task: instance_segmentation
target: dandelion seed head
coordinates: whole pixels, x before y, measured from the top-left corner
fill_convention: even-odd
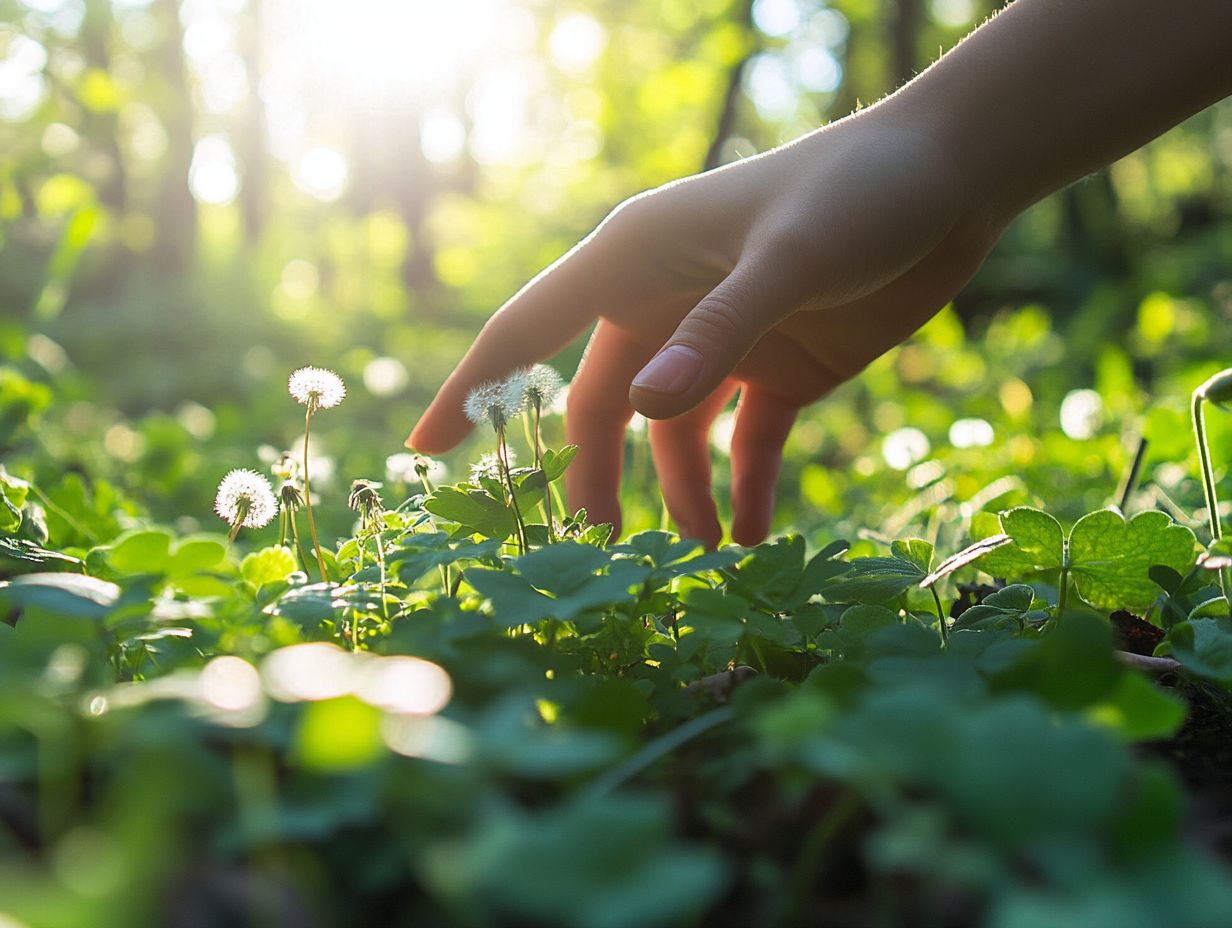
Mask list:
[[[277,502],[269,481],[262,475],[249,469],[235,469],[226,474],[219,485],[215,502],[215,510],[219,517],[233,526],[239,523],[242,527],[259,528],[268,524],[277,513]]]
[[[555,369],[545,364],[536,364],[523,373],[524,383],[523,390],[526,403],[542,411],[550,411],[554,401],[563,386],[563,380]]]
[[[304,367],[293,372],[288,381],[288,389],[291,396],[299,403],[321,409],[331,408],[340,404],[346,396],[346,387],[341,378],[335,373],[326,369],[314,367]]]
[[[385,461],[386,479],[392,483],[417,483],[425,476],[434,483],[444,482],[448,474],[448,470],[444,463],[438,460],[421,455],[405,452],[401,452],[388,456]]]
[[[476,482],[483,478],[494,479],[501,479],[501,465],[500,458],[494,453],[484,453],[478,461],[470,465],[470,474],[471,480]],[[515,464],[516,460],[514,449],[508,447],[506,450],[511,468]]]
[[[464,411],[469,420],[476,425],[487,423],[500,430],[519,414],[525,405],[524,376],[520,371],[502,381],[495,381],[482,384],[470,391],[464,404]]]

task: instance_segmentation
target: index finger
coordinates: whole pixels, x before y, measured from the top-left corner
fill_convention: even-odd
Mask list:
[[[582,258],[585,253],[579,245],[534,278],[489,319],[458,366],[442,386],[406,441],[408,447],[427,454],[438,454],[450,450],[466,437],[472,426],[462,410],[467,394],[482,383],[501,379],[518,369],[546,359],[562,350],[596,318],[597,314],[588,297]]]

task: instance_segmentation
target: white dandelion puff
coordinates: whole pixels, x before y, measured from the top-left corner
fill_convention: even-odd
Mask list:
[[[389,482],[418,483],[424,476],[433,483],[442,483],[448,477],[448,468],[443,462],[422,455],[404,452],[400,452],[386,457],[386,478]]]
[[[470,479],[476,482],[484,478],[496,480],[500,479],[502,474],[500,457],[495,453],[484,453],[478,461],[470,465]],[[516,455],[513,448],[506,448],[510,468],[516,463]]]
[[[300,404],[309,405],[317,409],[325,409],[335,407],[341,403],[346,395],[346,388],[342,379],[335,373],[326,369],[314,367],[303,367],[292,373],[288,381],[288,389],[291,396]]]
[[[545,364],[536,364],[523,373],[523,391],[526,403],[535,409],[542,411],[550,410],[555,399],[563,386],[563,379],[555,369]]]
[[[524,375],[519,372],[504,380],[485,383],[480,385],[469,392],[464,405],[464,411],[469,420],[475,424],[489,423],[496,429],[502,429],[521,412],[525,404],[524,383]]]
[[[277,511],[277,502],[270,483],[263,475],[249,469],[235,469],[226,474],[219,485],[215,502],[215,512],[227,523],[237,527],[260,528],[268,524],[274,517]]]

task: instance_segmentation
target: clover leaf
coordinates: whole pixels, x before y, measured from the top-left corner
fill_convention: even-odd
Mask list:
[[[1150,576],[1150,568],[1158,565],[1167,566],[1184,575],[1195,562],[1195,536],[1187,527],[1173,523],[1169,516],[1159,511],[1143,511],[1127,521],[1115,510],[1102,510],[1083,516],[1070,532],[1068,555],[1078,595],[1091,606],[1102,609],[1141,609],[1150,606],[1159,593]]]

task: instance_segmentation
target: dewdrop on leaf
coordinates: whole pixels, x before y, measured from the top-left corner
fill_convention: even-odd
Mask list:
[[[262,475],[249,469],[234,469],[224,476],[218,488],[215,503],[215,510],[219,517],[232,526],[238,525],[250,528],[260,528],[268,524],[274,517],[277,511],[277,502],[269,481]]]
[[[304,367],[293,372],[288,381],[288,389],[291,396],[299,403],[319,409],[326,409],[338,406],[346,396],[345,384],[336,373],[322,368],[312,367]]]

